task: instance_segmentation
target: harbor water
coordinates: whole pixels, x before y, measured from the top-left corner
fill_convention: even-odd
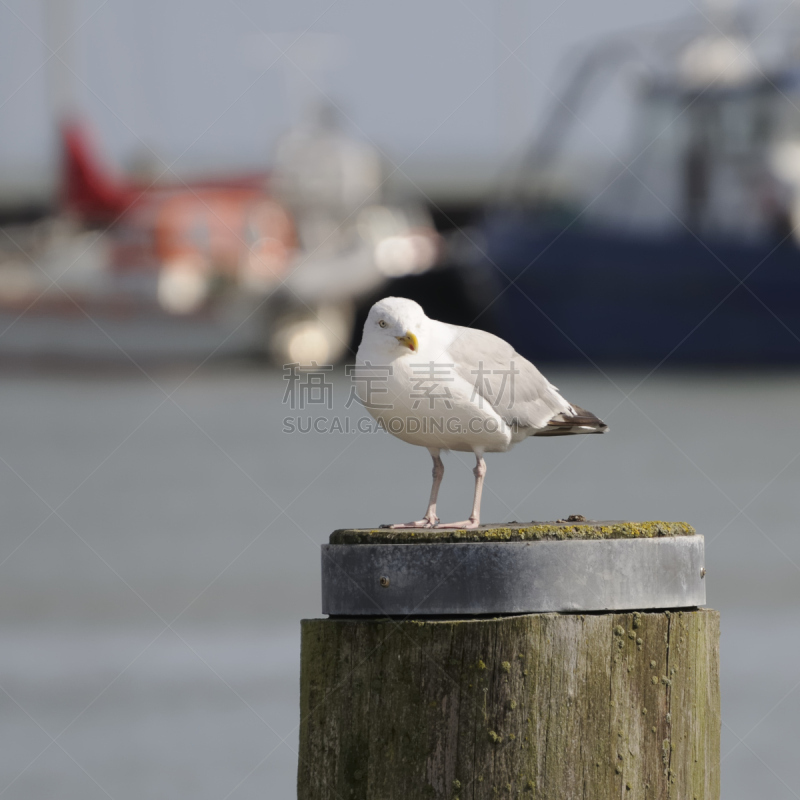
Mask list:
[[[367,526],[418,518],[426,505],[430,476],[429,454],[357,422],[368,415],[349,399],[350,381],[341,368],[327,374],[323,402],[299,402],[281,373],[246,364],[66,371],[7,369],[0,379],[0,494],[3,512],[0,551],[0,798],[11,800],[57,797],[64,800],[164,798],[194,800],[295,797],[299,711],[299,619],[320,614],[319,547],[334,528]],[[579,513],[591,519],[658,519],[690,521],[706,538],[708,602],[722,612],[722,796],[724,800],[787,799],[800,796],[800,621],[800,431],[793,421],[800,385],[797,371],[563,370],[543,370],[568,398],[602,417],[612,427],[609,435],[527,441],[508,454],[489,455],[483,506],[484,521],[551,520]],[[445,519],[462,519],[472,502],[472,457],[447,453],[439,514]]]

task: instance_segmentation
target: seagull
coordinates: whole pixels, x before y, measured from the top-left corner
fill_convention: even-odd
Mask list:
[[[480,525],[480,504],[486,469],[484,453],[505,452],[527,437],[605,433],[609,427],[590,412],[566,401],[538,369],[498,336],[480,330],[448,324],[428,318],[419,304],[406,298],[387,297],[374,304],[369,311],[357,355],[354,376],[357,397],[383,428],[403,441],[427,448],[433,460],[433,482],[426,513],[421,520],[387,526],[393,528],[443,528],[474,529]],[[474,499],[469,519],[452,523],[440,523],[436,513],[437,498],[444,472],[441,451],[473,452],[476,457]]]

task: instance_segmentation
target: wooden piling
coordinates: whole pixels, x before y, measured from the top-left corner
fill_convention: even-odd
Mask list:
[[[494,800],[498,798],[589,799],[719,800],[720,701],[718,683],[719,613],[706,609],[667,611],[563,614],[551,613],[472,619],[418,619],[362,618],[305,620],[302,624],[301,711],[298,800]]]

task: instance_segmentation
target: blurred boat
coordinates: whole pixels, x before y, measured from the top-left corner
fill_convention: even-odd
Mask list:
[[[286,211],[265,192],[262,173],[190,183],[127,179],[104,165],[84,123],[69,121],[62,126],[62,175],[59,214],[31,224],[5,228],[0,253],[0,356],[106,358],[178,357],[231,352],[252,343],[253,325],[242,324],[257,302],[235,289],[250,280],[276,284],[284,274],[296,243],[292,222]]]
[[[381,196],[382,176],[370,150],[318,119],[310,126],[300,126],[286,137],[269,180],[258,174],[190,183],[127,180],[102,165],[84,126],[73,123],[63,126],[64,166],[61,212],[57,218],[5,229],[0,251],[0,356],[169,358],[264,353],[275,362],[329,363],[343,359],[349,350],[362,309],[383,293],[391,293],[394,280],[412,280],[436,269],[440,259],[440,239],[425,208],[413,203],[386,203]]]
[[[579,64],[550,117],[498,203],[488,210],[460,250],[493,270],[498,298],[487,311],[487,320],[523,354],[540,359],[659,364],[663,361],[695,363],[800,362],[800,101],[800,26],[795,8],[772,29],[758,20],[759,6],[749,16],[727,11],[598,43]],[[584,184],[582,194],[564,190],[563,146],[588,97],[597,102],[600,82],[618,75],[623,66],[636,74],[631,155],[593,192]]]

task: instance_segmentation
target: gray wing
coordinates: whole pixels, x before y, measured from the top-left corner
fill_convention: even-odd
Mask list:
[[[479,330],[448,325],[455,338],[447,349],[458,375],[475,387],[474,398],[480,402],[486,402],[509,424],[520,428],[543,429],[555,418],[561,415],[572,416],[576,410],[566,401],[533,364],[519,354],[504,340],[492,334]]]

